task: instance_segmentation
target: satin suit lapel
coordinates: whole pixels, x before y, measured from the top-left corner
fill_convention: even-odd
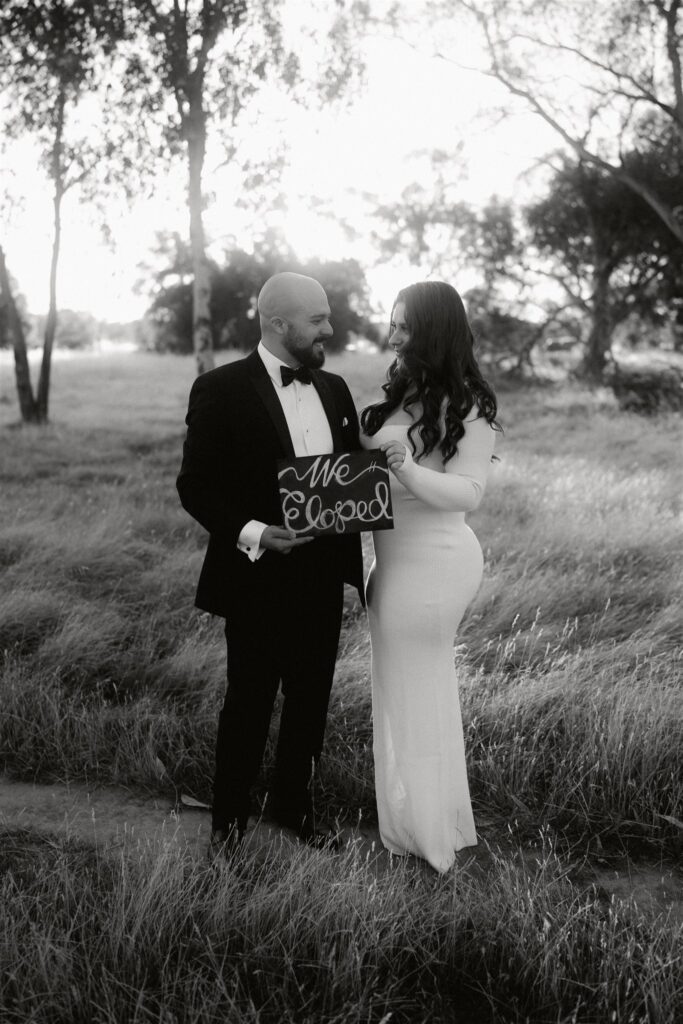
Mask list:
[[[248,369],[251,380],[269,415],[275,428],[285,456],[294,457],[294,449],[285,416],[268,373],[256,350],[251,356],[247,357]]]

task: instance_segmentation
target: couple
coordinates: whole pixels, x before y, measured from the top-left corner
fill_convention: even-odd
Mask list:
[[[415,853],[441,872],[451,867],[457,850],[477,844],[467,782],[462,725],[453,660],[454,633],[482,578],[482,552],[464,517],[480,503],[493,451],[496,402],[474,359],[472,336],[460,297],[451,286],[438,282],[415,284],[399,293],[392,314],[390,344],[395,353],[382,401],[363,410],[360,426],[349,388],[341,377],[322,371],[325,341],[332,336],[328,299],[319,282],[292,272],[271,276],[258,295],[261,341],[253,354],[197,377],[190,395],[183,460],[177,483],[182,505],[210,534],[196,598],[197,607],[225,618],[228,688],[219,720],[213,802],[211,852],[229,857],[243,838],[250,810],[250,788],[260,768],[277,689],[282,684],[283,700],[274,774],[268,797],[269,816],[314,847],[334,847],[335,836],[315,825],[311,790],[313,770],[320,756],[341,624],[344,582],[353,585],[365,602],[360,535],[296,539],[282,524],[276,467],[279,458],[381,447],[391,471],[395,529],[374,534],[376,558],[366,584],[371,635],[375,778],[380,832],[384,845],[395,854]]]

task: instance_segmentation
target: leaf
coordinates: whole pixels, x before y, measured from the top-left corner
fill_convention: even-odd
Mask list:
[[[210,805],[202,802],[190,796],[183,793],[180,798],[181,803],[185,806],[202,809],[210,810]]]
[[[168,779],[168,773],[166,768],[160,758],[157,755],[155,758],[155,767],[159,778],[164,779]]]

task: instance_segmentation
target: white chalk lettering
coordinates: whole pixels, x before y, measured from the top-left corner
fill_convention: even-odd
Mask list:
[[[288,466],[279,471],[278,478],[281,482],[288,474],[292,474],[297,482],[302,485],[305,481],[310,490],[319,485],[326,487],[333,485],[346,487],[351,485],[368,473],[384,473],[388,479],[389,473],[388,469],[374,461],[353,477],[349,478],[351,470],[346,453],[341,455],[320,456],[305,470],[299,473],[295,466]]]
[[[374,494],[369,500],[348,498],[343,499],[333,498],[334,504],[329,507],[324,507],[322,494],[312,494],[307,501],[303,490],[292,491],[285,488],[280,488],[285,525],[293,530],[296,535],[304,535],[313,531],[328,531],[332,529],[338,534],[344,534],[349,523],[362,523],[367,529],[371,529],[373,524],[390,517],[390,489],[387,481],[381,480],[375,484]],[[301,519],[303,513],[303,522],[297,529],[294,524]]]

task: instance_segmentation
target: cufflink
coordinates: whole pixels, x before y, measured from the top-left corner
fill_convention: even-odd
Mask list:
[[[342,421],[342,425],[343,427],[348,426],[348,422],[349,422],[347,417],[344,417]]]

